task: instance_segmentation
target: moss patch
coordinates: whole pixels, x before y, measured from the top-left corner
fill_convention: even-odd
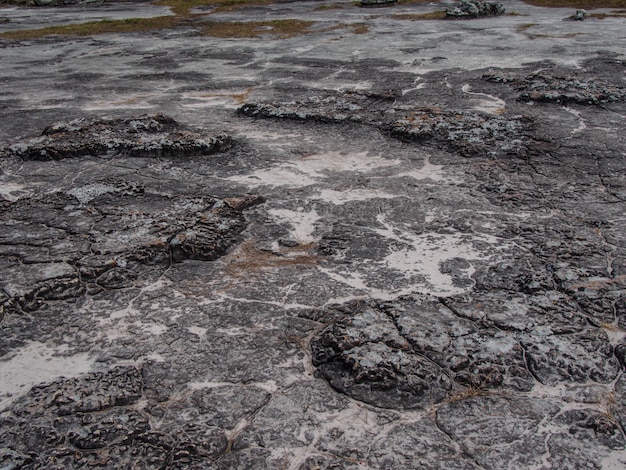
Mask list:
[[[314,11],[316,11],[331,10],[336,9],[342,9],[344,8],[344,4],[324,4],[314,8]]]
[[[180,19],[174,16],[163,16],[165,17],[143,18],[137,18],[118,20],[103,20],[70,25],[52,26],[44,28],[32,30],[21,30],[5,32],[0,35],[3,39],[21,40],[36,39],[48,36],[58,35],[67,36],[88,36],[109,33],[118,33],[141,32],[171,28],[180,24]]]
[[[293,19],[287,19],[283,20],[278,20],[247,22],[201,22],[203,35],[221,38],[253,38],[265,35],[275,36],[281,38],[287,38],[303,34],[310,32],[309,28],[315,23],[311,21],[305,21]]]
[[[213,12],[229,11],[248,6],[265,5],[276,3],[278,0],[159,0],[154,4],[164,6],[169,6],[176,15],[188,16],[192,13],[189,12],[194,8],[205,7],[209,7],[213,8]]]
[[[406,5],[413,4],[423,4],[432,3],[432,0],[398,0],[398,4]]]
[[[622,18],[626,17],[626,10],[617,10],[609,13],[592,13],[588,15],[588,18],[593,18],[602,20],[603,19],[613,17]]]
[[[600,8],[626,8],[626,0],[523,0],[525,3],[537,6],[550,7],[569,8],[595,9]]]

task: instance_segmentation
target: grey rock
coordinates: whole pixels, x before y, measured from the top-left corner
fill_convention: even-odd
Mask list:
[[[28,267],[7,271],[12,273],[1,285],[10,298],[4,300],[5,308],[29,311],[37,310],[43,303],[81,297],[87,293],[93,294],[105,289],[119,289],[142,283],[141,266],[149,266],[148,270],[163,270],[173,262],[180,262],[187,259],[215,260],[237,241],[238,234],[244,229],[246,224],[241,211],[263,200],[252,196],[221,201],[213,198],[199,196],[171,198],[167,195],[147,194],[142,186],[122,180],[108,178],[83,185],[75,186],[53,195],[20,200],[0,215],[4,223],[0,230],[1,254],[9,259],[18,256],[29,263]],[[38,208],[37,223],[27,215],[34,206]]]
[[[459,18],[476,18],[486,16],[498,16],[505,13],[505,6],[500,2],[490,2],[470,0],[462,0],[459,5],[451,8],[446,8],[446,14],[448,17]]]
[[[474,461],[483,468],[496,468],[499,464],[509,468],[521,466],[541,465],[546,451],[543,445],[547,433],[542,428],[544,421],[554,417],[560,408],[554,403],[547,401],[524,399],[510,399],[487,396],[483,397],[477,396],[444,404],[437,412],[436,419],[439,428],[458,443],[472,456]]]
[[[453,439],[438,427],[436,423],[430,418],[425,418],[414,423],[396,425],[389,432],[385,438],[373,444],[368,462],[372,468],[389,468],[408,469],[415,468],[438,469],[477,469],[481,467],[462,458],[463,451]]]
[[[603,103],[618,102],[626,100],[626,89],[618,83],[613,84],[597,78],[586,76],[570,71],[558,72],[554,73],[548,70],[531,73],[527,75],[509,74],[502,75],[498,72],[490,72],[483,75],[486,80],[497,82],[509,83],[520,92],[518,99],[522,101],[530,101],[542,103],[559,103],[564,104],[573,103],[583,105],[595,105]]]
[[[211,13],[212,20],[241,22],[289,18],[318,21],[306,34],[282,40],[222,39],[200,35],[207,11],[194,10],[194,20],[166,30],[79,37],[57,36],[25,40],[1,39],[2,61],[0,191],[0,374],[0,466],[32,468],[511,468],[624,468],[624,310],[626,165],[624,160],[623,25],[618,17],[591,24],[562,20],[562,11],[515,2],[516,15],[472,21],[416,21],[354,8],[316,9],[316,2],[290,2]],[[88,7],[51,8],[34,16],[22,8],[3,10],[6,31],[70,24],[93,17],[113,20],[166,15],[166,7],[127,2]],[[205,156],[194,153],[218,133],[219,128],[233,135],[229,150]],[[274,119],[254,119],[233,111],[245,101],[255,104]],[[327,336],[333,359],[314,367],[314,353]],[[390,370],[410,390],[375,388]],[[431,12],[435,5],[403,5],[414,14]],[[159,111],[194,127],[159,121]],[[142,140],[155,145],[142,154],[135,145]],[[53,121],[66,123],[34,138]],[[424,380],[421,396],[414,385],[419,372]],[[112,378],[119,365],[129,380]]]
[[[577,9],[574,16],[574,20],[579,21],[584,21],[585,18],[587,14],[587,11],[583,9]]]
[[[27,160],[55,160],[88,156],[102,156],[120,154],[130,157],[163,157],[208,155],[226,150],[230,147],[230,136],[223,134],[205,138],[185,130],[171,117],[162,114],[137,116],[125,119],[98,119],[94,120],[78,119],[68,122],[59,122],[46,127],[41,137],[13,144],[7,148],[0,148],[0,155],[17,157]]]
[[[524,155],[528,143],[525,134],[532,123],[520,116],[506,117],[493,116],[483,113],[455,110],[445,110],[433,107],[416,107],[393,110],[393,94],[384,92],[373,93],[347,92],[336,95],[314,97],[301,102],[267,103],[246,103],[239,109],[239,113],[250,117],[261,118],[287,119],[333,123],[348,122],[356,122],[375,126],[394,137],[404,141],[424,143],[432,142],[437,146],[454,150],[466,156]]]

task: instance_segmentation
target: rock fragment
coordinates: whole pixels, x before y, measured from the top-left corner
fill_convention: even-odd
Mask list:
[[[459,5],[451,8],[446,8],[446,16],[454,18],[475,18],[489,16],[498,16],[505,13],[505,6],[500,2],[490,2],[471,0],[462,0]]]
[[[203,137],[196,133],[186,130],[172,118],[163,114],[155,114],[119,119],[104,118],[91,120],[79,119],[67,122],[58,122],[47,127],[41,136],[0,149],[0,156],[16,156],[25,160],[56,160],[89,156],[103,156],[120,154],[130,157],[178,157],[203,156],[227,150],[231,144],[231,137],[222,133],[209,137]]]
[[[542,103],[553,103],[566,104],[573,103],[581,105],[598,105],[603,103],[620,102],[626,101],[626,87],[609,83],[596,77],[590,77],[580,76],[574,72],[568,71],[561,72],[548,70],[543,70],[525,75],[520,75],[513,73],[489,72],[483,75],[484,79],[493,82],[507,83],[520,92],[517,98],[521,101],[532,101]]]
[[[373,126],[397,139],[428,144],[457,152],[466,157],[483,156],[525,155],[528,144],[527,134],[531,126],[531,121],[520,116],[507,117],[490,115],[485,113],[434,107],[406,106],[394,106],[394,94],[378,93],[343,92],[326,96],[316,96],[299,102],[251,103],[243,104],[238,113],[251,117],[262,118],[284,119],[330,123],[353,122]]]
[[[143,393],[144,380],[142,371],[132,366],[119,366],[106,372],[94,372],[70,379],[60,379],[48,384],[37,386],[17,401],[10,412],[0,416],[0,438],[7,446],[0,450],[0,462],[27,465],[31,468],[48,468],[55,467],[76,468],[84,466],[106,468],[127,466],[141,460],[146,468],[163,468],[167,465],[201,466],[209,469],[216,458],[226,450],[228,442],[224,431],[218,427],[188,419],[183,423],[174,423],[161,429],[146,411],[152,408]],[[184,402],[191,412],[191,403]]]
[[[172,263],[189,259],[212,261],[223,255],[237,240],[246,223],[242,210],[264,200],[254,195],[231,198],[227,201],[204,196],[178,197],[146,193],[143,186],[120,179],[107,178],[82,185],[73,186],[65,191],[16,201],[0,216],[0,258],[8,261],[7,272],[13,273],[0,283],[8,297],[3,302],[4,307],[33,312],[47,302],[80,297],[86,293],[96,293],[104,289],[118,289],[134,285],[151,272],[164,269]],[[25,264],[14,263],[15,256],[29,262]],[[38,214],[33,220],[33,210]]]

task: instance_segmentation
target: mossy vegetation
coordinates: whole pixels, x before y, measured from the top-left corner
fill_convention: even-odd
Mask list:
[[[246,22],[201,22],[203,35],[221,38],[253,38],[265,35],[271,35],[280,38],[287,38],[307,33],[314,22],[291,19],[277,20]]]
[[[588,18],[593,18],[602,20],[606,18],[615,17],[619,18],[620,17],[626,17],[626,10],[614,10],[614,11],[607,13],[592,13],[588,14]]]
[[[549,7],[570,8],[590,9],[605,8],[626,8],[626,0],[523,0],[525,3],[537,6]]]
[[[406,5],[415,4],[423,4],[432,3],[432,0],[398,0],[398,4]]]
[[[332,10],[335,9],[342,9],[344,8],[344,4],[336,3],[332,4],[323,4],[318,6],[314,8],[314,11]]]
[[[174,16],[163,16],[165,17],[143,18],[135,18],[119,20],[107,20],[95,21],[77,24],[53,26],[32,30],[20,30],[5,32],[0,34],[0,38],[15,40],[28,40],[57,35],[68,36],[89,36],[108,33],[120,33],[141,32],[171,28],[180,24],[180,19]]]
[[[149,18],[135,18],[131,19],[94,21],[77,24],[54,26],[32,30],[20,30],[1,33],[0,38],[15,40],[29,40],[58,35],[65,36],[87,36],[110,33],[127,33],[152,31],[171,28],[187,23],[200,29],[202,35],[223,38],[252,38],[264,36],[269,36],[277,38],[287,38],[311,32],[312,21],[289,19],[247,22],[199,21],[194,21],[195,14],[191,12],[195,8],[206,6],[213,6],[218,10],[238,8],[248,5],[260,5],[272,3],[276,0],[160,0],[155,4],[170,7],[174,15]]]
[[[191,9],[204,7],[207,8],[211,8],[212,12],[229,11],[248,6],[265,5],[276,3],[277,0],[158,0],[154,4],[164,6],[169,6],[176,15],[183,16],[191,16]]]

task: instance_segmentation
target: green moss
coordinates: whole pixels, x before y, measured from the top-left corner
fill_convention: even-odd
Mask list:
[[[278,0],[159,0],[154,4],[164,6],[169,6],[176,15],[187,16],[191,15],[190,10],[194,8],[203,7],[210,7],[214,8],[214,12],[227,11],[247,6],[258,5],[265,5],[274,3]]]
[[[174,16],[163,16],[165,17],[145,18],[137,18],[118,20],[104,20],[70,25],[54,26],[32,30],[21,30],[5,32],[0,34],[1,38],[17,40],[37,39],[43,37],[55,35],[70,36],[88,36],[107,33],[120,33],[139,32],[171,28],[180,24],[180,19]]]
[[[265,35],[275,36],[281,38],[287,38],[303,34],[310,32],[309,28],[315,23],[311,21],[305,21],[293,19],[287,19],[285,20],[278,20],[247,22],[206,22],[200,23],[203,35],[221,38],[253,38]]]
[[[604,8],[622,8],[626,7],[626,0],[523,0],[525,3],[537,6],[550,7],[589,9]]]
[[[413,4],[421,4],[432,3],[432,0],[398,0],[398,4],[406,5]]]
[[[336,9],[343,9],[345,5],[341,4],[324,4],[314,8],[314,11],[316,11],[331,10]]]
[[[626,10],[614,10],[614,11],[607,13],[592,13],[588,15],[589,18],[593,18],[602,20],[603,19],[611,17],[623,18],[626,17]]]

